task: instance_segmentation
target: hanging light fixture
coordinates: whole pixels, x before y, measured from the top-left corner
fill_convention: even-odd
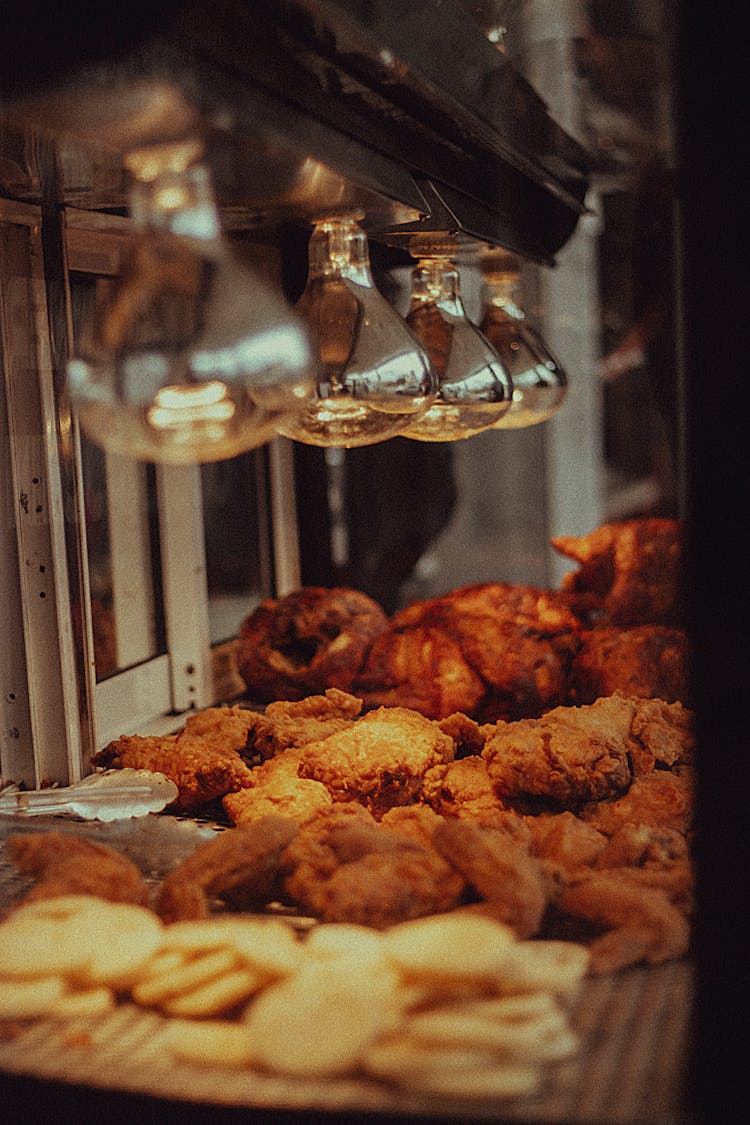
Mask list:
[[[437,381],[428,356],[403,319],[376,288],[371,274],[367,236],[359,224],[362,214],[324,217],[315,223],[310,240],[308,280],[297,307],[311,333],[318,356],[318,383],[303,412],[278,427],[282,434],[306,444],[346,448],[378,443],[397,435],[427,411],[437,392]]]
[[[513,389],[511,380],[499,356],[487,339],[468,318],[461,298],[459,273],[452,259],[456,253],[455,243],[451,239],[425,236],[412,239],[409,252],[419,259],[411,274],[411,302],[406,321],[425,347],[438,376],[438,394],[428,411],[404,431],[404,437],[425,441],[452,441],[469,437],[493,426],[507,413],[511,405]]]
[[[132,151],[124,160],[131,179],[128,198],[135,235],[134,245],[123,272],[81,338],[77,356],[67,365],[71,402],[87,437],[111,451],[153,461],[176,463],[219,460],[262,445],[276,434],[278,425],[300,411],[314,386],[314,360],[308,334],[281,294],[241,261],[222,232],[208,168],[202,161],[202,142],[193,139]]]
[[[551,353],[543,339],[516,301],[516,294],[519,284],[519,264],[515,256],[502,251],[492,251],[481,258],[480,267],[483,278],[483,312],[480,328],[498,352],[511,376],[514,390],[511,408],[494,426],[499,429],[528,427],[546,420],[559,409],[567,393],[568,380],[563,368]]]

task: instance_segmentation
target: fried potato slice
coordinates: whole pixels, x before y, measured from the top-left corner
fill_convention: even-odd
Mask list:
[[[397,981],[394,975],[389,989],[381,972],[362,978],[352,974],[347,959],[339,963],[309,962],[295,975],[268,988],[249,1006],[246,1016],[254,1056],[259,1063],[272,1071],[305,1077],[333,1077],[347,1074],[358,1062],[368,1044],[399,1021],[399,1013],[396,998]]]
[[[56,974],[34,979],[4,980],[0,985],[0,1019],[30,1019],[48,1015],[65,992],[65,980]]]
[[[170,1020],[167,1026],[164,1042],[167,1050],[175,1057],[184,1061],[201,1065],[237,1068],[250,1066],[254,1060],[247,1027],[241,1022],[217,1019],[196,1020],[175,1018]]]
[[[389,929],[383,936],[387,957],[407,976],[413,978],[437,978],[444,982],[482,980],[494,982],[500,977],[516,941],[513,931],[503,924],[482,916],[466,914],[446,914],[429,916],[401,923]]]

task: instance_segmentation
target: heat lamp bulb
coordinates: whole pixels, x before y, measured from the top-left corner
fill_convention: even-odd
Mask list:
[[[438,376],[438,394],[430,409],[403,433],[405,437],[425,441],[453,441],[469,437],[491,427],[509,411],[513,390],[511,380],[499,356],[485,337],[468,318],[461,298],[459,274],[449,257],[433,256],[420,259],[412,272],[411,305],[406,320],[427,350]]]
[[[568,383],[566,373],[548,348],[540,333],[528,320],[514,297],[519,283],[518,267],[514,257],[502,254],[498,256],[489,255],[481,264],[483,276],[483,315],[480,328],[498,352],[511,376],[514,388],[511,409],[494,426],[499,429],[523,428],[545,421],[557,412],[565,399]]]
[[[109,451],[156,462],[179,463],[220,460],[260,446],[276,435],[279,425],[301,411],[314,385],[314,360],[306,328],[281,295],[239,259],[221,229],[208,168],[201,161],[201,145],[193,141],[157,146],[129,154],[125,162],[132,177],[128,196],[136,239],[123,272],[84,332],[76,357],[67,365],[71,401],[85,435]]]
[[[309,246],[308,282],[296,307],[311,332],[318,361],[318,382],[302,413],[279,427],[281,433],[304,444],[348,448],[377,443],[397,435],[427,411],[437,393],[437,379],[425,350],[400,316],[376,288],[370,270],[367,236],[356,217],[341,216],[324,218],[314,224]]]

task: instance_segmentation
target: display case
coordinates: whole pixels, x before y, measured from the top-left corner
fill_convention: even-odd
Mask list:
[[[687,956],[588,980],[574,1018],[582,1047],[535,1097],[442,1100],[353,1080],[299,1083],[223,1069],[164,1068],[156,1018],[115,1016],[86,1031],[92,1052],[69,1051],[64,1035],[12,1033],[0,1041],[1,1077],[43,1115],[64,1104],[85,1121],[101,1110],[251,1120],[488,1120],[590,1125],[698,1125],[711,1105],[732,1121],[736,1051],[715,1029],[731,1034],[746,985],[741,968],[733,995],[716,942],[736,958],[742,946],[726,902],[744,899],[744,872],[728,877],[747,847],[731,832],[742,811],[725,781],[736,769],[745,658],[740,631],[727,647],[725,621],[745,622],[736,481],[741,476],[742,414],[732,343],[738,325],[715,307],[728,294],[737,184],[710,180],[698,145],[710,134],[726,167],[721,128],[698,129],[708,78],[694,71],[700,22],[669,1],[360,3],[347,0],[172,2],[154,10],[136,5],[122,27],[78,4],[64,14],[60,38],[36,34],[35,5],[8,16],[0,97],[0,480],[2,495],[0,796],[72,786],[92,773],[94,756],[121,736],[170,736],[206,707],[261,707],[238,668],[237,632],[255,608],[304,587],[357,589],[390,614],[472,584],[499,583],[559,591],[572,565],[551,542],[623,521],[670,520],[689,528],[684,574],[697,734],[697,884],[693,939]],[[367,246],[374,293],[406,321],[419,247],[448,244],[467,319],[491,339],[492,277],[512,275],[512,298],[548,350],[547,371],[559,366],[564,392],[547,416],[434,443],[398,435],[374,442],[297,440],[282,422],[228,453],[129,455],[106,412],[87,423],[70,364],[97,351],[90,334],[112,293],[124,294],[139,241],[154,152],[179,177],[184,144],[197,144],[213,195],[193,210],[241,265],[253,276],[262,320],[268,290],[289,310],[304,308],[318,226],[325,219],[356,221]],[[167,816],[83,827],[84,834],[134,854],[154,882],[223,824]],[[4,911],[24,887],[5,861],[0,886]],[[717,238],[710,294],[703,287],[710,217]],[[169,255],[159,250],[139,277],[146,290]],[[28,818],[28,825],[80,832],[75,822]],[[731,45],[718,38],[722,73],[733,78]],[[2,839],[19,825],[0,814]],[[735,514],[719,517],[720,492]],[[707,391],[708,359],[717,392]]]

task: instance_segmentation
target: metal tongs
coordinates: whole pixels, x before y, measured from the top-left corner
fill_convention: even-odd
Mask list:
[[[0,815],[29,816],[44,814],[74,815],[87,820],[111,821],[142,816],[160,811],[178,796],[178,786],[162,773],[127,768],[94,773],[67,787],[24,790],[0,793]]]

